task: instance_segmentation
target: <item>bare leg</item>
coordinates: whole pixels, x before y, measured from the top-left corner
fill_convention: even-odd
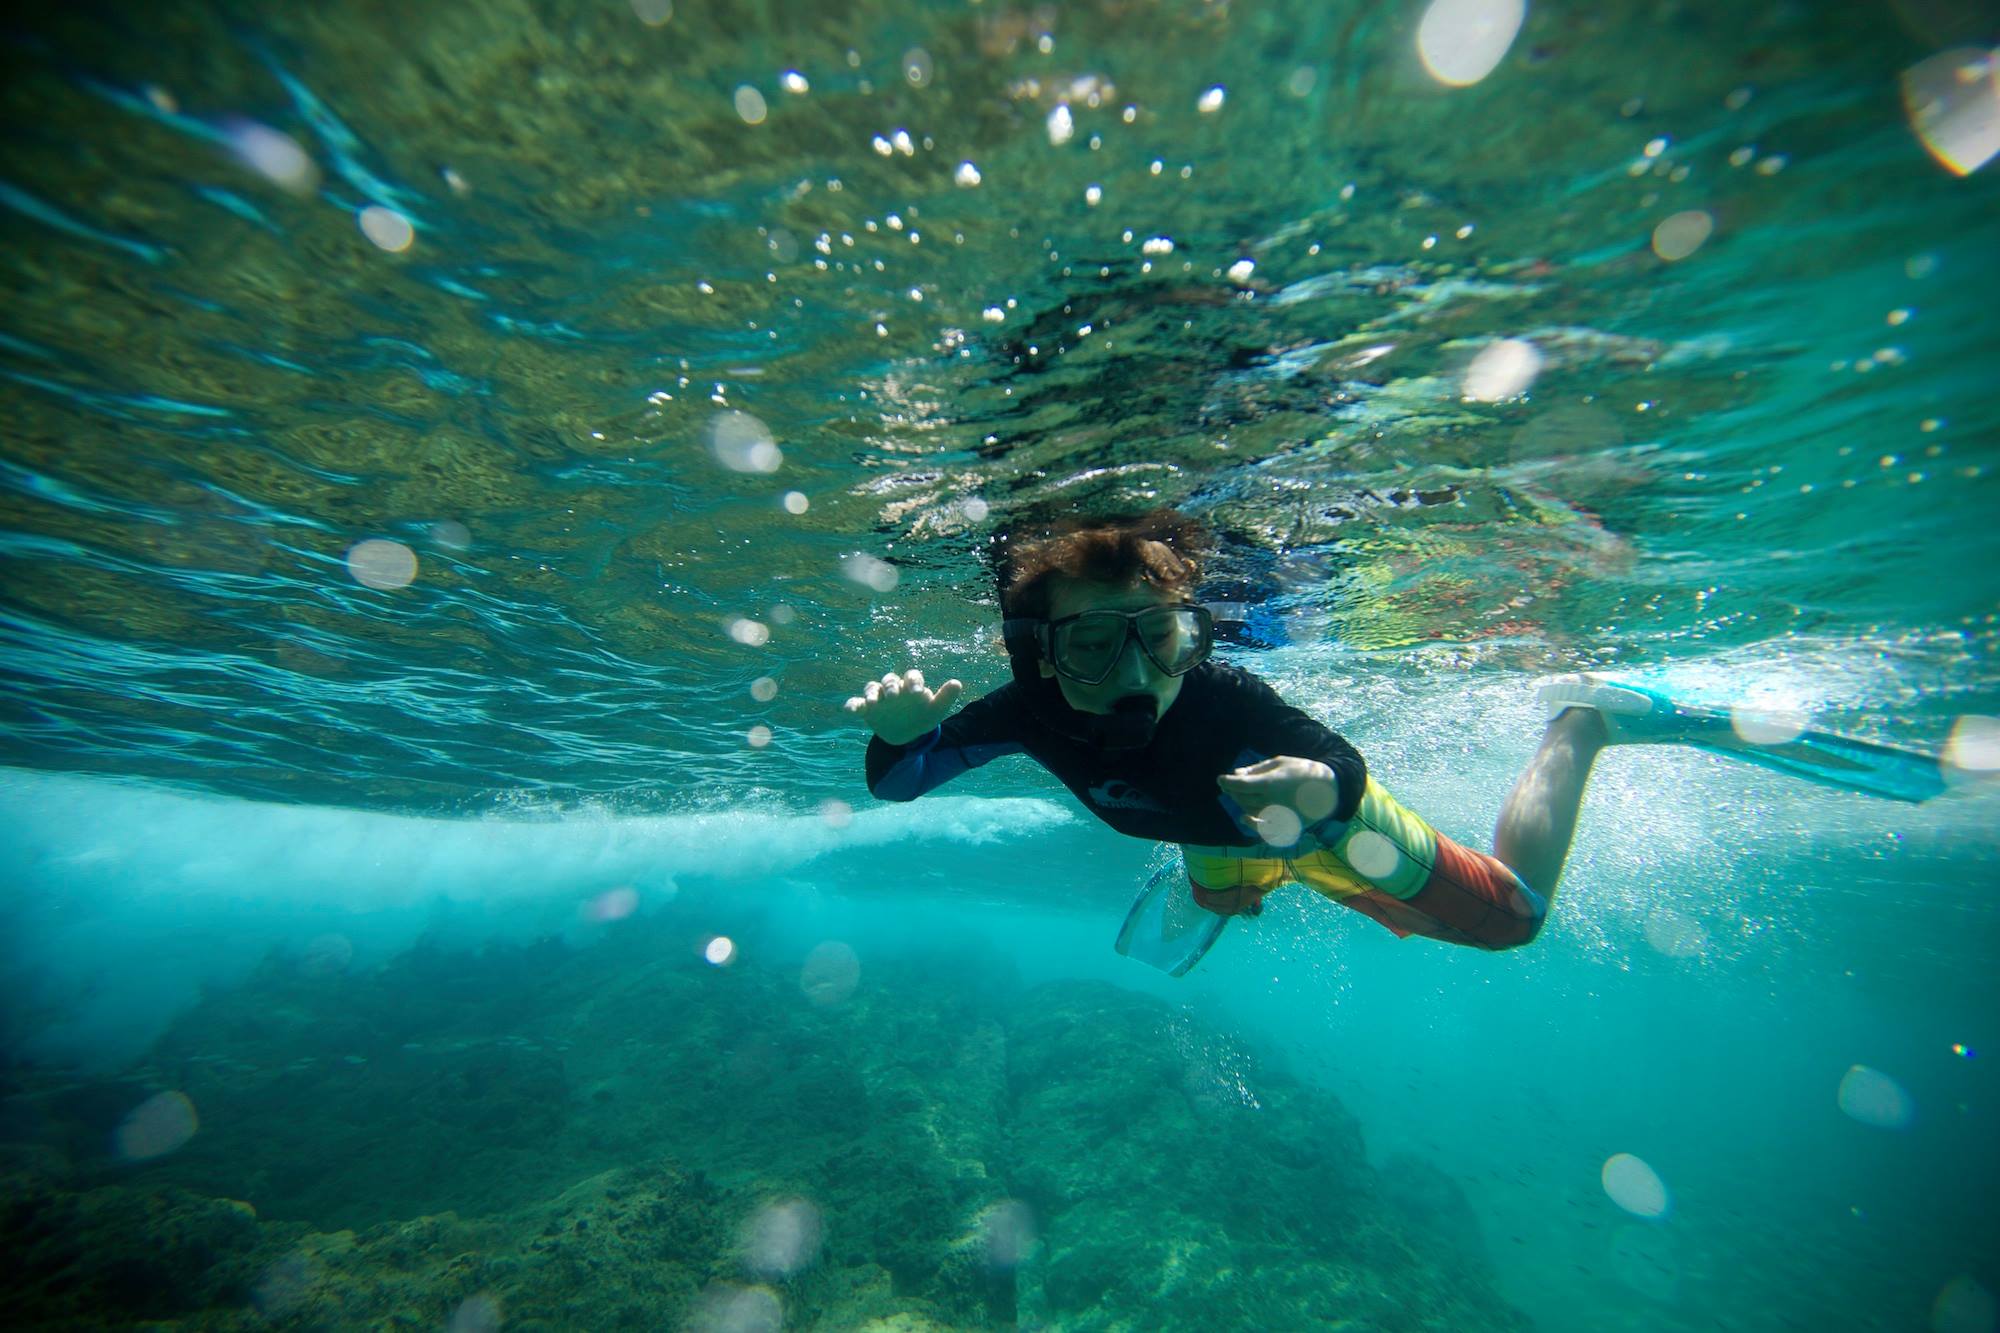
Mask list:
[[[1553,897],[1574,832],[1579,805],[1593,761],[1609,739],[1602,717],[1595,709],[1571,707],[1549,723],[1539,750],[1524,770],[1504,804],[1494,836],[1493,854],[1545,898]]]

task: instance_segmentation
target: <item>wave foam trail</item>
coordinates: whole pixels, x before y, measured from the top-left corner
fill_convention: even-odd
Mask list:
[[[0,1042],[30,1056],[105,1065],[135,1055],[207,986],[238,981],[274,950],[309,951],[330,936],[340,939],[341,963],[384,959],[428,936],[462,946],[564,933],[612,894],[642,911],[675,898],[685,877],[752,891],[731,894],[732,906],[757,908],[757,884],[843,852],[925,840],[974,846],[1036,836],[1074,819],[1050,801],[934,798],[920,805],[871,808],[838,820],[772,809],[628,817],[593,813],[536,820],[420,818],[324,807],[263,804],[90,779],[16,771],[0,778],[0,991],[8,1017]]]

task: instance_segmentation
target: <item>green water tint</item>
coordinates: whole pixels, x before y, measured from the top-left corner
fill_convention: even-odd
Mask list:
[[[1463,1248],[1474,1228],[1459,1188],[1433,1167],[1370,1168],[1356,1120],[1335,1101],[1153,1001],[1089,982],[1023,986],[992,956],[885,965],[862,989],[800,991],[795,967],[710,968],[681,938],[690,922],[654,923],[605,950],[497,950],[482,960],[416,951],[377,976],[343,978],[281,964],[191,1014],[130,1079],[14,1091],[6,1112],[83,1151],[80,1172],[16,1151],[7,1158],[5,1240],[26,1273],[9,1304],[32,1321],[177,1320],[200,1329],[358,1327],[389,1317],[443,1324],[469,1299],[491,1301],[513,1328],[778,1328],[855,1329],[1215,1329],[1350,1320],[1358,1327],[1528,1328],[1494,1292],[1488,1262]],[[203,1130],[174,1155],[136,1166],[98,1160],[93,1131],[105,1108],[144,1097],[157,1079],[183,1089],[202,1108]],[[772,1310],[770,1322],[726,1314],[729,1301]]]
[[[998,6],[684,7],[653,28],[622,3],[569,3],[370,16],[247,4],[101,22],[52,14],[6,53],[6,294],[6,756],[14,763],[151,775],[280,798],[447,809],[507,788],[671,802],[772,784],[816,797],[852,790],[854,759],[828,711],[912,639],[996,682],[979,547],[1017,510],[1167,500],[1211,517],[1227,537],[1218,576],[1304,643],[1345,644],[1356,669],[1398,671],[1413,645],[1447,644],[1455,663],[1518,670],[1706,655],[1796,635],[1802,653],[1890,660],[1916,697],[1838,690],[1848,725],[1934,744],[1961,711],[1994,711],[1991,355],[1994,175],[1951,178],[1902,123],[1896,74],[1936,48],[1883,9],[1533,9],[1504,63],[1477,87],[1442,89],[1413,57],[1417,6],[1144,6],[1032,12]],[[318,164],[317,188],[291,194],[222,154],[226,118],[250,117],[292,136]],[[1531,340],[1545,363],[1526,400],[1464,402],[1466,366],[1499,337]],[[770,474],[720,466],[707,437],[726,404],[764,422],[784,461]],[[344,556],[370,537],[413,549],[416,581],[386,592],[357,584]],[[1688,209],[1713,218],[1707,243],[1672,265],[1648,248],[1655,226]],[[381,251],[355,223],[372,202],[415,223],[407,251]],[[892,592],[842,574],[852,555],[890,562]],[[1054,145],[1047,117],[1067,98],[1074,134]],[[754,125],[734,105],[746,85],[767,107]],[[737,617],[769,628],[755,645],[725,632]]]

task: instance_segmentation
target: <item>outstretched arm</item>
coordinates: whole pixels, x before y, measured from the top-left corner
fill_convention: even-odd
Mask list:
[[[881,800],[908,801],[993,758],[1020,750],[1010,690],[1004,688],[951,713],[964,687],[954,678],[933,692],[925,685],[921,671],[912,670],[868,683],[862,693],[847,700],[843,709],[867,723],[875,733],[868,747],[865,766],[869,791]]]

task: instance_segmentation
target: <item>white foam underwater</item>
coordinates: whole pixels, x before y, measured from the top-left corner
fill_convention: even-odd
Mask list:
[[[0,988],[9,1017],[3,1037],[29,1055],[98,1064],[135,1056],[207,986],[238,980],[276,948],[304,953],[333,935],[361,962],[379,961],[428,936],[463,946],[565,933],[609,901],[637,911],[673,899],[690,876],[752,895],[757,885],[838,853],[925,842],[977,847],[1030,837],[1075,821],[1075,814],[1051,801],[934,796],[918,804],[883,805],[836,817],[757,809],[649,816],[570,812],[555,818],[424,818],[339,808],[254,802],[92,778],[9,771],[0,774]]]

